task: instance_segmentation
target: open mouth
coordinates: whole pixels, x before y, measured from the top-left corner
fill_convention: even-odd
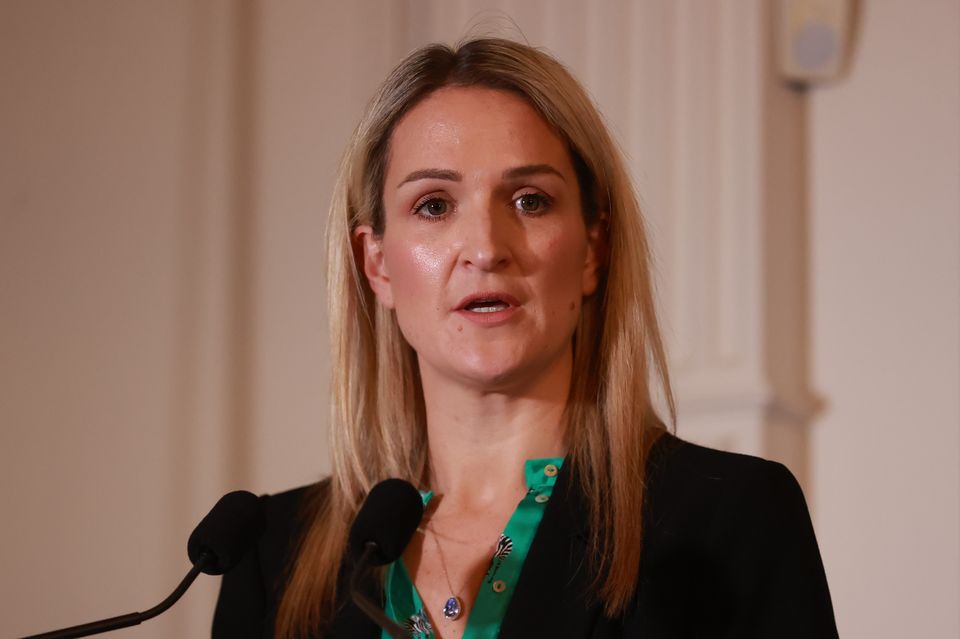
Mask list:
[[[489,290],[487,291],[480,291],[466,297],[460,301],[456,308],[458,311],[473,314],[477,317],[484,315],[490,315],[507,311],[520,306],[519,301],[504,291]]]
[[[500,299],[494,298],[489,299],[478,299],[470,302],[464,306],[464,310],[471,312],[482,313],[491,313],[505,310],[510,307],[510,304]]]

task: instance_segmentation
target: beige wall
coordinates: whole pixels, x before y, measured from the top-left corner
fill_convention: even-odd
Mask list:
[[[815,428],[811,458],[816,521],[842,635],[846,637],[960,637],[960,329],[960,4],[954,1],[896,2],[864,2],[859,46],[850,77],[842,83],[813,91],[810,98],[811,266],[814,383],[827,405]]]
[[[0,503],[4,522],[0,529],[0,635],[10,636],[147,607],[173,585],[183,569],[182,535],[200,511],[186,493],[196,490],[189,465],[193,438],[183,419],[191,375],[189,288],[184,286],[196,235],[193,218],[202,218],[194,199],[201,159],[191,112],[203,97],[191,64],[201,45],[194,30],[204,20],[184,2],[164,4],[9,2],[0,7],[0,395]],[[155,631],[175,635],[176,619],[165,619]],[[210,29],[202,37],[217,39],[219,29]]]
[[[368,47],[356,54],[355,34],[377,37],[370,24],[390,25],[386,3],[368,3],[352,11],[333,3],[292,2],[266,13],[260,5],[226,1],[142,3],[100,0],[80,3],[21,1],[0,4],[0,477],[2,569],[0,573],[0,636],[20,635],[149,607],[168,593],[186,570],[186,535],[221,493],[241,486],[261,493],[316,480],[325,468],[326,350],[321,272],[324,207],[340,150],[376,81],[397,56]],[[125,634],[143,637],[201,636],[208,625],[218,581],[203,576],[183,601],[162,617]]]
[[[363,104],[384,72],[410,47],[443,34],[456,39],[479,5],[505,8],[534,43],[545,42],[586,80],[625,142],[666,257],[689,250],[687,235],[667,232],[678,202],[696,229],[697,202],[710,202],[710,193],[682,189],[701,175],[722,185],[732,169],[722,145],[742,146],[743,112],[739,60],[754,54],[741,38],[763,20],[741,27],[734,18],[759,15],[759,2],[716,3],[707,17],[693,1],[649,0],[643,3],[416,1],[239,3],[223,0],[144,3],[97,0],[82,3],[18,0],[0,3],[0,510],[0,636],[14,636],[150,606],[167,593],[187,567],[184,546],[190,529],[221,492],[241,486],[262,493],[312,481],[325,470],[327,362],[322,275],[323,214],[338,157]],[[958,118],[960,16],[954,1],[876,0],[864,8],[857,57],[848,80],[810,92],[807,108],[809,287],[807,294],[812,385],[826,405],[812,427],[806,484],[844,637],[958,636],[960,591],[960,408],[960,297],[960,138]],[[124,637],[204,636],[217,581],[203,578],[173,611]],[[702,136],[720,149],[703,162],[696,146]],[[725,99],[723,118],[704,106],[717,93]],[[739,212],[741,202],[727,188],[727,214]],[[712,61],[709,46],[720,42],[726,57]],[[626,71],[607,61],[627,50]],[[683,297],[668,313],[685,317]],[[698,413],[702,428],[710,426],[710,411]],[[667,291],[679,288],[668,271]]]

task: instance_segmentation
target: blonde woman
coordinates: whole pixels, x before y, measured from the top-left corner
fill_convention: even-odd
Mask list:
[[[426,513],[411,543],[371,589],[387,614],[418,638],[569,637],[834,637],[836,633],[827,585],[803,495],[791,474],[779,463],[697,447],[673,437],[653,408],[651,383],[660,386],[673,422],[671,389],[653,301],[648,247],[640,212],[621,155],[584,90],[556,60],[531,47],[500,39],[477,39],[453,49],[435,44],[412,53],[386,79],[361,120],[343,162],[330,212],[328,248],[333,365],[332,476],[317,485],[263,498],[268,527],[255,552],[224,580],[214,622],[215,638],[387,637],[347,597],[346,537],[351,522],[370,487],[388,477],[404,478],[421,489]]]

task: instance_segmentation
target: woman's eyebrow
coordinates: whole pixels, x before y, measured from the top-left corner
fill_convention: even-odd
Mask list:
[[[526,165],[505,170],[502,175],[503,179],[508,179],[524,177],[540,174],[552,174],[564,181],[566,180],[559,170],[548,164],[533,164],[531,165]]]
[[[409,182],[425,179],[438,179],[459,182],[464,178],[459,172],[451,170],[430,168],[413,171],[397,184],[396,189]],[[566,181],[560,171],[548,164],[531,164],[507,169],[502,174],[502,179],[513,179],[540,174],[554,174],[562,180]]]
[[[437,179],[453,181],[457,182],[462,181],[462,175],[456,171],[441,169],[422,169],[413,172],[406,176],[401,182],[397,184],[397,188],[409,182],[424,179]]]

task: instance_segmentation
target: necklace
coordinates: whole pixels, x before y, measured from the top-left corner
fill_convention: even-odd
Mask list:
[[[448,621],[455,621],[462,615],[463,609],[463,604],[459,592],[454,589],[450,580],[446,565],[445,558],[436,532],[427,526],[426,530],[430,532],[437,550],[444,576],[451,594],[446,600],[441,611],[442,617]],[[418,528],[422,532],[427,532],[422,529]]]

